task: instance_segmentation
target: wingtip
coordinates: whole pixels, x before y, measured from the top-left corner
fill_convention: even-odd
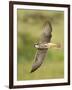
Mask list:
[[[33,69],[32,67],[32,70],[29,72],[31,73],[35,72],[38,68]]]
[[[30,73],[34,72],[32,71],[31,69]]]
[[[32,69],[30,72],[31,73],[33,73],[35,70]]]

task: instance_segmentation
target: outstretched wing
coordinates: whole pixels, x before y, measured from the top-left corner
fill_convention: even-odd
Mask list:
[[[32,64],[32,68],[31,72],[33,72],[40,67],[43,62],[48,49],[47,48],[43,49],[45,48],[41,49],[38,49],[35,56],[33,66]],[[47,21],[44,25],[43,28],[43,32],[40,39],[39,43],[45,44],[46,43],[50,42],[51,38],[52,34],[51,36],[52,28],[51,23]]]

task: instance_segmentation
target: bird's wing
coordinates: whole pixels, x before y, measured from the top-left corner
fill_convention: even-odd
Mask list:
[[[38,68],[40,67],[43,62],[44,59],[48,49],[46,48],[44,49],[38,49],[35,56],[33,66],[32,64],[32,68],[31,72],[33,72]],[[43,29],[43,32],[40,39],[39,43],[45,44],[46,43],[50,42],[52,34],[51,36],[52,28],[52,27],[50,23],[51,22],[46,22]]]

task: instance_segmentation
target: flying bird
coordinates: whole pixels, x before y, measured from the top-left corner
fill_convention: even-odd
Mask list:
[[[35,44],[35,48],[37,48],[37,51],[35,55],[34,61],[32,65],[31,73],[35,71],[40,67],[43,62],[45,57],[48,50],[48,48],[55,47],[60,47],[60,45],[59,44],[55,44],[50,42],[51,41],[52,33],[52,26],[50,22],[48,21],[47,20],[43,26],[43,31],[41,37],[39,41],[39,43]]]

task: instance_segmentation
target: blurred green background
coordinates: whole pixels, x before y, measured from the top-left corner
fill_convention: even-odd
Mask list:
[[[51,42],[58,43],[62,43],[60,44],[64,45],[64,12],[62,11],[46,10],[48,11],[38,10],[30,10],[18,9],[17,12],[17,39],[18,37],[17,42],[17,80],[31,80],[46,79],[50,79],[63,78],[64,76],[64,50],[63,48],[59,49],[53,49],[55,48],[48,49],[48,52],[42,65],[38,70],[32,73],[30,73],[35,55],[36,51],[36,48],[34,48],[34,43],[38,42],[41,34],[42,34],[42,27],[45,22],[46,20],[47,22],[47,20],[51,22],[52,26],[52,35]]]

